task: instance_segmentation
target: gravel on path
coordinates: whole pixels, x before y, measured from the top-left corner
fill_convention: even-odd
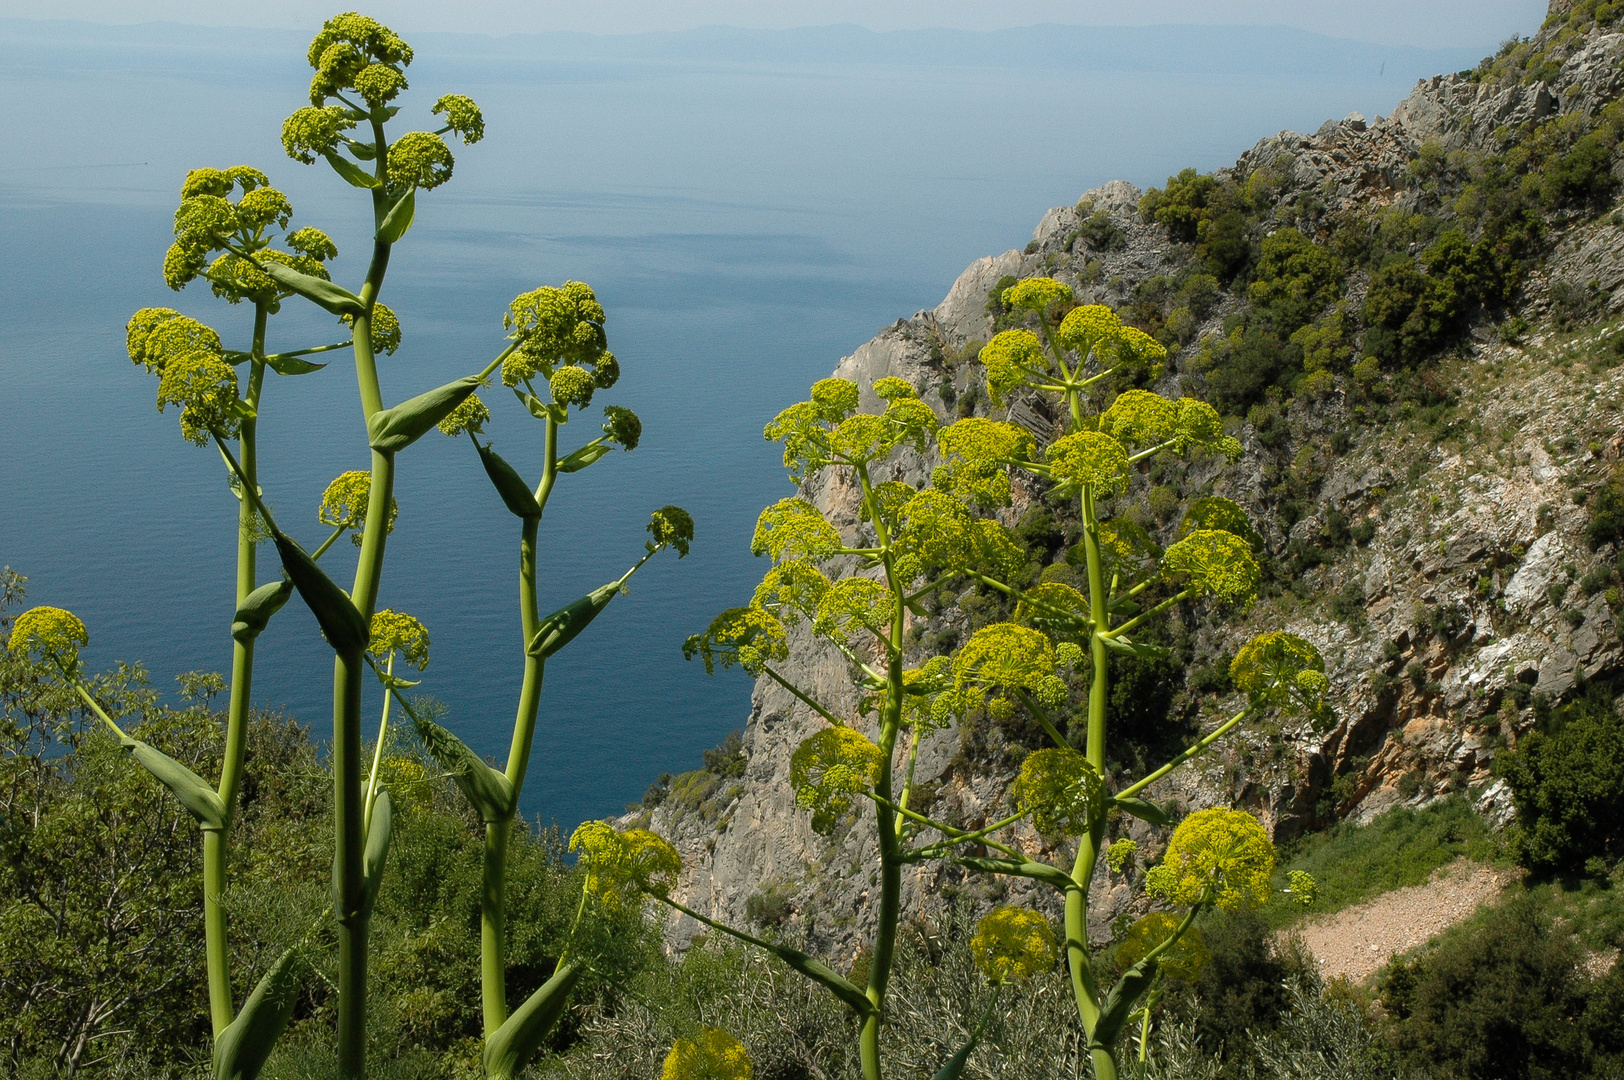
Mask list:
[[[1314,920],[1295,929],[1313,955],[1324,978],[1345,977],[1354,982],[1364,981],[1395,955],[1415,948],[1476,911],[1480,905],[1493,900],[1516,876],[1515,871],[1499,869],[1462,857],[1435,872],[1425,884],[1393,890],[1369,901]]]

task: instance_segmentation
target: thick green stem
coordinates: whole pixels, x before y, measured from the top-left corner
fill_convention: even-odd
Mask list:
[[[881,752],[879,775],[875,785],[879,853],[881,862],[880,901],[867,993],[874,1010],[862,1019],[859,1048],[864,1080],[882,1080],[879,1040],[881,1018],[895,950],[900,911],[901,870],[905,860],[895,814],[891,808],[893,761],[901,722],[904,690],[903,649],[906,609],[901,600],[906,591],[893,572],[890,540],[882,515],[876,512],[872,517],[895,606],[888,644],[886,701],[882,713],[878,745]],[[856,469],[866,499],[872,504],[872,486],[865,466]]]
[[[484,1033],[488,1040],[508,1019],[505,986],[506,935],[505,930],[505,877],[507,850],[513,822],[509,820],[487,823],[482,863],[481,908],[481,992]]]
[[[365,839],[361,749],[361,690],[363,682],[363,660],[360,650],[346,650],[335,655],[333,711],[334,827],[335,833],[334,882],[339,944],[338,1075],[346,1080],[358,1080],[365,1075],[366,1040],[368,919],[363,910],[364,884],[362,866]],[[370,620],[376,605],[383,566],[394,477],[394,454],[373,451],[368,507],[351,600],[364,619]],[[384,407],[370,334],[371,307],[383,282],[391,246],[378,241],[360,297],[367,312],[354,318],[353,349],[364,422]]]
[[[204,830],[203,851],[205,955],[211,1024],[215,1038],[235,1019],[226,913],[223,901],[229,852],[226,830]],[[218,792],[225,809],[227,831],[234,811],[246,749],[246,731],[251,698],[254,643],[252,639],[234,643],[225,739]],[[235,604],[240,605],[256,586],[256,510],[244,490],[238,516]],[[263,358],[268,315],[266,305],[256,305],[246,403],[256,411],[263,386],[265,363]],[[240,464],[248,485],[257,484],[257,421],[252,413],[241,421],[239,441]]]

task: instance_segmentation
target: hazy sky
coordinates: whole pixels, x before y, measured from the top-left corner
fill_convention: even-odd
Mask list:
[[[403,31],[461,31],[497,35],[563,30],[609,33],[684,29],[716,23],[769,29],[851,22],[877,30],[940,27],[986,30],[1051,22],[1082,24],[1235,23],[1289,25],[1331,35],[1397,45],[1490,47],[1514,33],[1533,33],[1546,13],[1547,0],[881,0],[564,0],[360,0],[355,6]],[[203,25],[311,28],[337,9],[349,7],[345,0],[131,0],[55,0],[47,9],[34,0],[0,0],[0,17],[73,19],[118,24],[166,20]]]

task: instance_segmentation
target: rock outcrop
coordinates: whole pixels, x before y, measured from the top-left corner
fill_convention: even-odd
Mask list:
[[[1335,558],[1305,570],[1300,585],[1261,602],[1239,624],[1200,620],[1193,627],[1197,659],[1222,657],[1260,630],[1283,627],[1316,643],[1326,656],[1338,721],[1333,730],[1242,728],[1218,754],[1147,793],[1190,810],[1215,804],[1247,806],[1284,839],[1332,816],[1367,818],[1394,806],[1467,790],[1498,824],[1509,819],[1509,794],[1491,775],[1494,756],[1529,727],[1531,694],[1558,699],[1586,680],[1609,679],[1624,670],[1624,653],[1612,608],[1587,573],[1612,558],[1585,543],[1583,498],[1598,484],[1596,466],[1620,457],[1624,367],[1601,372],[1577,360],[1573,337],[1553,330],[1514,345],[1482,326],[1462,349],[1459,406],[1468,423],[1460,435],[1427,443],[1401,422],[1362,430],[1335,453],[1332,434],[1352,430],[1341,394],[1289,405],[1303,460],[1320,470],[1317,511],[1288,525],[1272,517],[1265,496],[1273,468],[1253,422],[1236,430],[1247,452],[1240,465],[1191,476],[1249,508],[1273,551],[1339,521],[1358,537]],[[677,842],[687,862],[677,893],[690,905],[742,925],[763,910],[837,959],[850,959],[863,935],[876,883],[871,836],[861,827],[826,837],[814,834],[788,783],[790,754],[823,722],[775,683],[760,681],[745,730],[746,774],[713,812],[701,815],[673,799],[641,817]],[[1410,170],[1417,155],[1493,149],[1511,126],[1565,112],[1595,113],[1624,90],[1624,34],[1599,33],[1556,49],[1557,75],[1528,85],[1447,75],[1425,81],[1388,117],[1331,121],[1311,136],[1287,132],[1264,140],[1240,157],[1231,176],[1270,175],[1278,207],[1300,207],[1309,195],[1326,215],[1386,206],[1411,197]],[[864,409],[878,410],[868,386],[885,375],[906,378],[948,422],[982,373],[962,358],[993,331],[987,298],[1001,278],[1047,274],[1072,284],[1080,301],[1122,306],[1147,280],[1177,272],[1192,252],[1138,214],[1141,191],[1118,180],[1044,215],[1026,248],[979,260],[964,271],[938,307],[899,321],[840,362],[834,373],[864,386]],[[971,826],[1002,814],[1019,757],[950,729],[930,733],[921,744],[915,775],[936,806]],[[1604,216],[1567,227],[1525,293],[1528,314],[1540,316],[1552,281],[1578,281],[1610,303],[1624,304],[1624,229]],[[842,657],[801,638],[790,677],[842,713],[856,717],[859,704]],[[951,867],[927,865],[906,876],[905,904],[959,889],[974,896],[1022,894],[1021,886],[967,879]],[[855,488],[831,469],[803,492],[845,530],[857,528]],[[1097,939],[1131,903],[1127,886],[1109,884],[1102,866],[1091,908]],[[1015,401],[1009,414],[1045,440],[1054,428],[1041,400]],[[922,484],[933,462],[908,453],[894,464],[896,478]],[[1196,332],[1216,332],[1243,301],[1224,295]],[[1004,523],[1013,525],[1037,494],[1019,481]],[[1186,376],[1176,355],[1157,390],[1176,397]],[[1217,722],[1211,701],[1184,719],[1194,727]],[[1159,842],[1136,821],[1129,833],[1152,851]],[[679,944],[697,928],[689,919],[672,924]],[[929,629],[951,628],[958,615],[949,608]]]

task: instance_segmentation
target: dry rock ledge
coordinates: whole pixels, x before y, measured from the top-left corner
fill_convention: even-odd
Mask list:
[[[1567,342],[1538,335],[1514,346],[1480,325],[1461,360],[1460,408],[1496,440],[1459,454],[1397,438],[1390,429],[1362,427],[1346,453],[1324,452],[1319,511],[1284,530],[1266,503],[1266,453],[1250,423],[1237,431],[1247,454],[1236,467],[1192,465],[1189,480],[1242,503],[1276,552],[1296,533],[1316,534],[1332,511],[1372,530],[1370,539],[1304,575],[1315,601],[1263,601],[1240,623],[1201,622],[1196,633],[1197,662],[1229,652],[1260,630],[1283,628],[1313,641],[1326,657],[1339,724],[1329,733],[1241,728],[1197,767],[1182,770],[1145,794],[1187,811],[1220,804],[1250,809],[1282,841],[1323,819],[1332,778],[1341,775],[1333,814],[1363,820],[1390,808],[1464,790],[1502,824],[1511,813],[1506,789],[1492,782],[1492,758],[1533,722],[1505,690],[1520,683],[1556,699],[1585,679],[1612,677],[1624,667],[1614,615],[1600,594],[1586,600],[1575,586],[1565,606],[1550,599],[1610,552],[1591,553],[1582,539],[1586,513],[1568,497],[1596,462],[1624,451],[1624,367],[1599,374],[1559,362]],[[654,810],[627,816],[674,840],[686,863],[674,896],[711,916],[744,926],[752,896],[769,899],[785,934],[841,964],[850,960],[871,930],[878,863],[867,827],[819,837],[796,805],[788,780],[791,753],[824,722],[779,687],[763,678],[744,727],[745,775],[708,792],[703,806],[673,797]],[[1073,286],[1081,302],[1123,305],[1142,281],[1177,272],[1194,254],[1137,213],[1140,190],[1115,180],[1045,214],[1026,248],[981,259],[965,269],[939,306],[899,320],[840,362],[834,373],[864,387],[864,409],[878,411],[869,386],[884,375],[905,378],[947,421],[981,369],[953,361],[991,333],[987,293],[1004,276],[1052,275]],[[1246,152],[1233,169],[1237,178],[1265,165],[1284,178],[1277,205],[1311,194],[1333,210],[1401,204],[1404,166],[1429,139],[1449,148],[1486,148],[1496,127],[1561,111],[1598,109],[1624,89],[1624,34],[1596,34],[1570,56],[1553,82],[1499,89],[1449,74],[1421,82],[1390,116],[1329,122],[1313,135],[1282,132]],[[972,826],[1002,812],[1019,757],[966,755],[957,729],[924,739],[915,776],[934,793],[936,809]],[[1624,283],[1624,233],[1609,215],[1566,227],[1525,293],[1524,311],[1537,320],[1556,280]],[[973,883],[952,865],[928,864],[904,869],[904,912],[917,912],[950,885],[968,884],[979,900],[1055,906],[1026,882]],[[786,676],[842,715],[857,717],[857,698],[840,655],[812,647],[802,631]],[[1143,905],[1142,889],[1108,881],[1103,863],[1093,885],[1091,938],[1108,941],[1112,920]],[[1319,446],[1350,426],[1342,397],[1292,404],[1290,423]],[[839,527],[857,528],[857,498],[850,479],[828,469],[803,490]],[[1353,582],[1366,598],[1362,628],[1330,616],[1325,603]],[[1106,213],[1120,238],[1108,247],[1091,249],[1084,215]],[[922,484],[934,462],[907,452],[894,465],[894,478]],[[1158,392],[1179,397],[1188,348],[1172,357]],[[1047,438],[1042,401],[1016,402],[1016,418]],[[1196,335],[1217,332],[1242,301],[1226,294]],[[1449,632],[1416,635],[1417,621],[1448,608]],[[1036,493],[1018,481],[1014,505],[1002,518],[1013,525]],[[1131,834],[1152,859],[1163,843],[1137,821]],[[679,948],[700,928],[683,916],[668,927]],[[1015,841],[1036,852],[1043,842],[1030,832]]]

